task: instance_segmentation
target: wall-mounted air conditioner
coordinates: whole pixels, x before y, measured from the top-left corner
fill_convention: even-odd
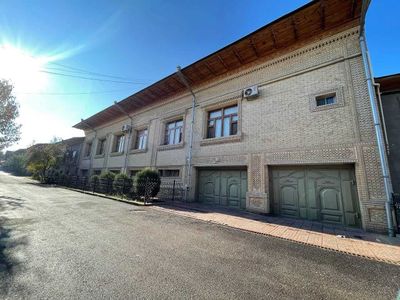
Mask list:
[[[130,131],[131,130],[131,126],[127,124],[125,124],[124,126],[123,124],[121,131],[124,133],[126,133]]]
[[[253,100],[255,98],[259,95],[258,86],[250,86],[252,87],[245,88],[243,91],[243,97],[244,97],[249,100]]]

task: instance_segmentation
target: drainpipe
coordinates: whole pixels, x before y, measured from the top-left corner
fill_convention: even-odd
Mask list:
[[[195,119],[195,115],[196,97],[188,82],[186,78],[182,72],[180,66],[178,66],[177,69],[177,74],[192,96],[192,115],[189,135],[190,133],[189,142],[189,146],[186,161],[188,170],[187,175],[187,182],[185,192],[185,201],[187,201],[190,188],[191,188],[192,166],[192,160],[193,138],[193,132]]]
[[[383,177],[386,197],[385,206],[387,220],[388,234],[390,237],[394,237],[394,231],[391,206],[392,208],[392,194],[393,192],[389,172],[387,156],[386,155],[385,144],[377,104],[375,100],[375,94],[374,83],[370,59],[365,38],[364,27],[366,11],[370,2],[369,0],[363,0],[363,12],[362,16],[359,40],[361,49],[367,84],[369,97],[372,113],[377,141],[379,154]]]
[[[90,155],[89,166],[89,170],[88,172],[90,176],[92,169],[93,159],[94,155],[92,155],[93,150],[94,142],[92,142],[92,146]],[[85,120],[81,119],[81,122],[85,124],[87,126],[93,131],[95,132],[94,140],[92,141],[96,141],[97,139],[97,130],[93,128],[90,124],[88,124]]]
[[[385,140],[386,149],[387,155],[390,155],[390,151],[387,133],[386,126],[385,118],[384,116],[382,100],[381,96],[380,85],[379,83],[374,83],[374,87],[376,88],[376,93],[379,106],[380,115],[382,122],[382,127]]]
[[[128,159],[129,149],[131,142],[133,122],[133,118],[129,115],[117,101],[114,101],[114,103],[119,110],[123,113],[127,115],[127,116],[131,121],[130,127],[127,144],[126,149],[124,165],[123,171],[126,175],[127,171],[127,169]]]

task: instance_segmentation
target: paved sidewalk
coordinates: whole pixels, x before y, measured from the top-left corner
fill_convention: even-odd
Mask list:
[[[267,235],[292,241],[359,256],[365,257],[371,259],[400,265],[400,237],[390,238],[383,235],[368,233],[360,229],[333,226],[315,222],[269,216],[265,216],[242,211],[213,206],[207,206],[196,203],[185,204],[187,203],[165,203],[152,208],[172,213],[228,226],[239,229]]]

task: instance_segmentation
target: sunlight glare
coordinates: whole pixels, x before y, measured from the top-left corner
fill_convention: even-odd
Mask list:
[[[47,75],[41,71],[49,60],[44,57],[35,57],[22,50],[9,45],[0,45],[0,79],[5,79],[10,81],[14,86],[16,93],[33,93],[42,90],[47,84]]]

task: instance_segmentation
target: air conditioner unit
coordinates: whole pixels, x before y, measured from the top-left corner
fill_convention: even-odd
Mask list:
[[[130,131],[131,127],[130,125],[126,124],[122,126],[122,132],[124,132],[125,133]]]
[[[250,86],[252,87],[245,88],[243,91],[243,96],[248,99],[251,99],[257,97],[259,95],[258,86]]]

